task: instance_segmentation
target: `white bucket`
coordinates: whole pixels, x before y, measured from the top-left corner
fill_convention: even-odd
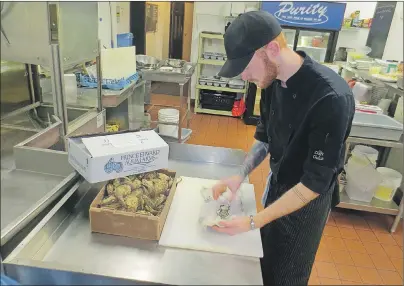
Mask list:
[[[348,161],[348,166],[352,163],[364,166],[371,164],[374,166],[376,166],[378,155],[379,152],[375,149],[367,146],[361,145],[356,145],[352,151],[351,154],[352,156],[350,157]]]
[[[175,109],[167,108],[169,109],[160,109],[158,113],[158,121],[170,123],[174,123],[178,124],[179,122],[179,110]],[[172,137],[177,137],[178,135],[178,126],[174,125],[159,124],[158,126],[160,135]]]
[[[378,185],[377,189],[376,189],[374,197],[380,200],[385,201],[391,201],[393,198],[396,191],[400,186],[402,181],[402,174],[401,174],[395,170],[389,168],[383,167],[379,167],[378,169],[377,167],[377,172],[381,175],[382,179],[382,182]]]
[[[373,197],[377,187],[382,181],[381,175],[375,170],[371,164],[365,165],[365,166],[358,164],[351,164],[346,168],[347,181],[346,188],[346,192],[350,199],[365,202],[370,202]]]

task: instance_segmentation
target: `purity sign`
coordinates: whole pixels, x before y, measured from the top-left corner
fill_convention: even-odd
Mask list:
[[[261,9],[274,15],[280,23],[281,25],[286,26],[306,28],[312,28],[324,30],[340,30],[342,25],[346,3],[326,2],[294,2],[290,1],[280,2],[274,2],[262,2],[262,6]]]

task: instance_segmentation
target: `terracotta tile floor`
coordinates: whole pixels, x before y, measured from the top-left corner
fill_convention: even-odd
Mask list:
[[[350,285],[370,284],[377,285],[403,285],[403,232],[402,221],[395,234],[390,234],[388,230],[393,220],[391,216],[339,209],[332,212],[326,226],[309,282],[310,285],[335,285],[339,284]],[[187,143],[192,144],[241,149],[247,152],[254,142],[254,136],[255,126],[245,125],[241,119],[218,116],[197,114],[192,113],[190,127],[193,132]],[[263,208],[260,202],[269,168],[269,162],[267,158],[250,176],[250,181],[255,187],[257,206],[258,211]],[[167,104],[179,104],[178,97],[162,95],[152,95],[152,103]],[[153,120],[157,118],[157,108],[151,112]]]

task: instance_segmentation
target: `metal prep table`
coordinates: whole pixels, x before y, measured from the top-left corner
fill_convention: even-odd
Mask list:
[[[1,128],[1,256],[6,257],[11,251],[36,224],[39,218],[43,217],[43,212],[50,206],[71,187],[70,182],[79,176],[75,173],[65,176],[55,175],[38,172],[31,172],[26,170],[16,169],[15,158],[13,152],[14,146],[20,142],[34,135],[35,132],[2,127]],[[45,160],[39,164],[49,164]]]
[[[390,215],[394,215],[395,219],[391,227],[390,232],[394,233],[403,214],[404,202],[404,195],[403,195],[399,204],[397,205],[394,200],[386,202],[373,198],[370,203],[353,200],[350,199],[344,190],[344,187],[341,183],[340,188],[340,203],[337,207],[356,210],[372,212],[377,213]],[[380,160],[380,164],[384,165],[388,155],[388,151],[391,148],[403,148],[403,142],[397,141],[398,142],[382,140],[365,138],[353,137],[348,137],[346,144],[345,161],[350,149],[350,144],[364,144],[368,145],[384,147],[385,150],[381,153]]]
[[[144,106],[145,84],[145,80],[140,80],[136,82],[133,82],[128,86],[121,90],[114,90],[102,89],[102,107],[106,109],[106,122],[112,118],[119,118],[123,123],[122,130],[131,129],[136,129],[140,127],[141,123],[144,119]],[[97,89],[87,88],[78,88],[78,96],[76,102],[69,102],[69,107],[84,107],[89,108],[96,107],[98,103]],[[51,93],[43,94],[43,100],[48,103],[51,103],[53,98]]]
[[[203,284],[263,285],[259,258],[254,258],[172,248],[160,247],[156,241],[139,240],[111,235],[91,233],[89,221],[89,205],[101,188],[102,184],[91,185],[80,180],[59,202],[26,238],[4,261],[6,274],[23,284],[101,284],[123,284],[127,285],[137,283],[148,284],[157,283],[178,285]],[[243,161],[245,153],[240,150],[174,143],[170,143],[169,168],[176,171],[179,175],[213,179],[217,179],[234,174]]]
[[[340,65],[342,69],[343,69],[360,77],[361,77],[366,80],[380,84],[385,86],[389,89],[387,97],[392,98],[394,94],[396,94],[400,96],[404,96],[404,91],[398,87],[396,83],[391,83],[382,81],[371,76],[367,70],[359,70],[355,68],[350,67],[347,63],[341,63]]]
[[[192,76],[195,69],[195,64],[187,63],[185,64],[189,66],[186,73],[181,73],[171,72],[156,70],[142,70],[140,73],[144,80],[152,82],[152,81],[170,83],[175,83],[179,84],[180,92],[180,106],[172,106],[157,104],[152,104],[150,108],[146,111],[149,112],[155,107],[166,107],[177,108],[179,111],[178,136],[178,141],[179,143],[183,142],[182,137],[182,130],[181,125],[184,120],[186,120],[186,128],[189,128],[189,124],[191,119],[191,97],[190,80]],[[183,114],[182,108],[184,93],[184,87],[186,84],[188,85],[187,90],[187,106],[185,114]],[[159,122],[158,120],[155,122],[151,121],[151,122],[161,124],[174,125],[178,125],[173,123]]]

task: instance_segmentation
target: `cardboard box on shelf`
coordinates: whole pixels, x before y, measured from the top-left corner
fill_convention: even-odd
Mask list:
[[[175,194],[177,183],[177,178],[176,173],[166,170],[159,170],[173,178],[173,183],[163,209],[158,217],[156,216],[148,216],[131,212],[101,208],[98,207],[104,196],[105,191],[103,187],[91,204],[89,210],[91,231],[94,232],[127,237],[150,240],[159,240],[173,199]]]
[[[168,162],[169,146],[154,130],[149,131],[129,132],[117,132],[114,134],[98,134],[75,137],[68,138],[68,161],[89,183],[96,183],[126,176],[168,168]]]

